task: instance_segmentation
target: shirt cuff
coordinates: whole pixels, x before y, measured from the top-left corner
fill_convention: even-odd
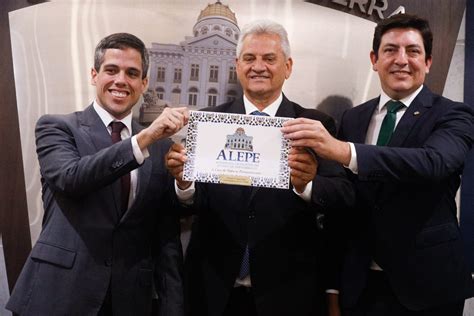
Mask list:
[[[357,174],[359,174],[358,173],[357,154],[355,149],[355,145],[351,142],[349,142],[350,147],[351,157],[350,161],[349,166],[344,165],[344,167],[345,167],[352,171],[352,173]]]
[[[306,185],[306,186],[303,192],[299,194],[293,186],[293,192],[302,198],[304,201],[309,202],[311,201],[312,187],[312,181]]]
[[[142,152],[138,144],[136,135],[134,136],[132,136],[131,139],[133,154],[138,164],[143,164],[144,160],[149,157],[149,152],[147,148],[144,148]]]
[[[192,205],[195,191],[195,185],[193,181],[190,186],[187,188],[183,190],[178,187],[176,180],[175,179],[174,183],[176,195],[178,199],[182,204],[187,205]]]
[[[339,294],[339,291],[334,289],[327,289],[325,292],[329,294]]]

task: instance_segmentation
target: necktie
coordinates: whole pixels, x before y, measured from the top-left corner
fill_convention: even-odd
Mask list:
[[[121,214],[124,214],[128,207],[129,196],[130,188],[130,172],[121,177]],[[121,137],[121,132],[125,125],[121,122],[117,122],[115,121],[110,123],[112,130],[111,134],[112,142],[116,143],[122,140]]]
[[[395,127],[396,119],[396,115],[397,111],[404,107],[403,102],[391,100],[386,103],[387,112],[383,120],[377,141],[377,146],[385,146],[389,141],[391,137]]]
[[[258,110],[251,112],[250,115],[263,116],[269,116],[267,113],[258,111]]]
[[[241,266],[239,274],[239,279],[243,279],[248,276],[250,271],[249,260],[249,252],[248,245],[246,245],[242,260]],[[270,116],[266,113],[262,112],[256,110],[256,111],[251,112],[250,115],[263,116]]]

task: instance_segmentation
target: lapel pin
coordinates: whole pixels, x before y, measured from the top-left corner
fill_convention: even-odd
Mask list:
[[[412,114],[415,116],[419,115],[421,113],[418,111],[416,111]]]

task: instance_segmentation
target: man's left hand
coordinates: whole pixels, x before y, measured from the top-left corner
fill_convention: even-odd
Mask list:
[[[290,175],[292,184],[298,193],[302,193],[305,189],[306,185],[313,180],[316,174],[318,165],[317,161],[312,153],[309,152],[308,149],[300,147],[293,147],[290,151],[288,158],[288,163],[291,169]]]

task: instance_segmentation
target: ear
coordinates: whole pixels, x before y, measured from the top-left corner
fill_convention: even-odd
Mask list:
[[[290,76],[292,72],[292,69],[293,61],[291,57],[287,59],[286,64],[285,79],[288,79]]]
[[[94,68],[93,66],[91,69],[91,84],[95,86],[96,85],[97,77],[98,73],[97,72]]]
[[[431,56],[426,59],[426,64],[425,73],[428,74],[431,66],[432,64],[432,58]]]
[[[372,65],[372,69],[375,71],[377,71],[377,57],[374,51],[371,51],[370,54],[370,58]]]
[[[148,86],[148,77],[144,77],[146,78],[142,79],[142,93],[143,93],[147,90]]]

